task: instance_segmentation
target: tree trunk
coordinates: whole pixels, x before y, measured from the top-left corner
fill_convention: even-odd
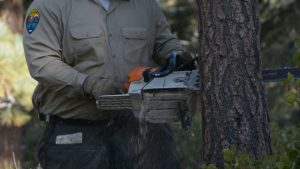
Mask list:
[[[258,158],[265,154],[271,154],[270,137],[268,127],[269,119],[261,73],[260,40],[260,26],[257,0],[197,0],[199,11],[199,28],[200,58],[199,65],[201,74],[202,92],[203,135],[204,151],[203,157],[206,163],[214,163],[220,168],[224,168],[222,150],[229,147],[230,145],[235,144],[238,150],[245,150],[254,155]]]
[[[9,26],[12,31],[16,33],[20,33],[22,32],[23,22],[23,1],[21,0],[4,0],[0,1],[0,18],[6,22]]]
[[[10,127],[0,126],[0,133],[1,137],[0,142],[0,168],[2,169],[9,168],[13,168],[17,167],[20,168],[21,154],[21,133],[22,129],[18,127]]]

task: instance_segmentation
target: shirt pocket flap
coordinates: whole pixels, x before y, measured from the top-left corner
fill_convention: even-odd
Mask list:
[[[78,39],[93,38],[100,37],[103,33],[99,27],[95,27],[91,26],[87,27],[77,26],[76,27],[72,27],[70,28],[71,36],[76,39]]]
[[[146,39],[147,35],[147,30],[144,28],[123,28],[121,32],[124,37],[130,39]]]

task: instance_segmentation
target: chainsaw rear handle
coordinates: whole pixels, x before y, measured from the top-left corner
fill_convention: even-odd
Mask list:
[[[160,67],[155,71],[151,71],[151,69],[148,69],[143,72],[144,81],[147,82],[151,81],[153,78],[158,77],[163,77],[168,75],[173,72],[176,68],[177,53],[175,52],[171,52],[170,56],[167,62],[166,62]]]
[[[177,53],[175,52],[171,52],[170,56],[167,62],[166,62],[160,67],[155,71],[152,71],[151,68],[144,71],[143,73],[144,81],[147,82],[151,81],[154,78],[159,77],[163,77],[168,75],[174,71],[177,71],[182,70],[187,67],[193,64],[199,58],[197,57],[196,57],[189,61],[178,66],[177,65]]]

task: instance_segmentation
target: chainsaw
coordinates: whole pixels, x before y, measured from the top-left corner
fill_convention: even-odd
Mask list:
[[[192,118],[192,114],[199,110],[197,102],[200,95],[199,73],[197,69],[192,71],[175,71],[166,76],[152,79],[149,83],[143,80],[137,81],[132,81],[126,94],[114,95],[102,95],[97,98],[97,107],[101,110],[132,110],[135,116],[140,119],[144,119],[149,122],[156,123],[168,123],[177,121],[181,118],[182,127],[186,129],[191,127]]]
[[[102,95],[97,97],[96,101],[98,109],[103,110],[117,110],[121,111],[128,110],[132,111],[135,117],[146,120],[147,122],[156,123],[168,123],[180,121],[183,129],[187,129],[191,128],[193,114],[201,111],[199,102],[200,100],[200,85],[199,70],[195,69],[190,71],[171,71],[167,70],[162,73],[158,73],[159,71],[153,71],[149,69],[145,69],[143,79],[131,81],[128,90],[127,94],[109,95]],[[264,82],[280,81],[286,79],[290,72],[296,79],[300,79],[300,71],[296,68],[284,67],[286,68],[273,68],[263,69],[262,73]]]

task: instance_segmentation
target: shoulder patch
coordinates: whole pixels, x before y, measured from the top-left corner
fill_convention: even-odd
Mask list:
[[[36,9],[32,9],[28,15],[26,19],[26,28],[29,34],[31,34],[36,28],[38,24],[40,18],[40,14],[38,10]]]

